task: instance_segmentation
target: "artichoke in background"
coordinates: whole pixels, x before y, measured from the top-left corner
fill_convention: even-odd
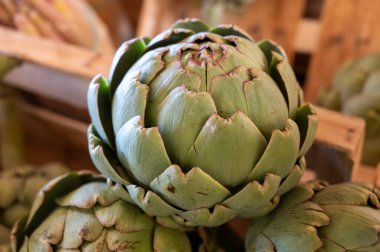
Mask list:
[[[246,251],[285,252],[301,251],[305,252],[320,251],[342,252],[346,251],[367,252],[373,252],[380,251],[380,205],[379,201],[380,193],[374,186],[368,184],[346,183],[328,186],[322,182],[312,182],[296,187],[283,197],[278,207],[270,215],[257,219],[253,219],[246,236]]]
[[[52,163],[39,168],[26,165],[17,169],[8,170],[0,172],[0,249],[1,252],[1,246],[9,244],[10,230],[15,222],[23,217],[27,216],[36,194],[43,185],[53,178],[66,173],[69,169],[58,163]]]
[[[375,166],[380,160],[380,54],[370,54],[355,61],[349,62],[343,65],[340,70],[336,73],[331,89],[323,90],[319,96],[317,101],[318,105],[343,112],[348,115],[362,117],[366,122],[366,134],[363,149],[362,159],[363,163]]]
[[[12,248],[16,251],[26,252],[31,251],[92,251],[102,252],[111,251],[139,251],[146,252],[153,251],[157,252],[164,251],[192,251],[192,245],[195,252],[199,245],[199,252],[214,251],[220,251],[213,240],[202,231],[200,242],[196,244],[192,244],[186,232],[180,230],[180,226],[175,222],[168,219],[155,219],[148,216],[137,207],[119,198],[107,183],[104,177],[85,171],[79,171],[66,174],[50,182],[38,193],[28,218],[16,224],[12,232]],[[206,243],[202,243],[203,236]]]
[[[317,124],[317,118],[310,104],[303,104],[302,92],[284,52],[280,47],[269,41],[254,42],[245,32],[232,25],[224,25],[211,29],[197,19],[178,21],[168,30],[152,39],[136,38],[125,43],[118,49],[112,64],[108,81],[101,75],[94,78],[88,89],[88,107],[93,122],[88,131],[89,150],[95,166],[107,177],[120,185],[116,191],[122,197],[136,204],[148,214],[154,216],[172,216],[181,223],[191,226],[218,226],[237,216],[246,217],[262,216],[272,210],[279,201],[279,197],[297,184],[305,168],[304,155],[312,144]]]

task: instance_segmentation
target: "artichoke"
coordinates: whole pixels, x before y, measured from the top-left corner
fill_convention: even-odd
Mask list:
[[[220,251],[214,241],[209,238],[203,229],[201,237],[207,238],[207,244],[202,242],[195,245],[191,243],[187,233],[180,230],[181,226],[167,218],[157,219],[148,216],[137,207],[119,198],[107,183],[105,178],[87,171],[69,173],[53,180],[44,186],[42,190],[38,193],[29,216],[15,225],[12,234],[12,247],[14,251],[41,251],[94,251],[98,252],[117,251],[141,251],[145,252],[152,251],[191,251],[199,246],[199,251]]]
[[[363,149],[362,159],[363,163],[375,166],[380,160],[380,54],[371,54],[354,61],[348,62],[342,66],[340,70],[336,74],[331,88],[322,91],[318,98],[318,104],[331,109],[341,111],[346,114],[364,118],[366,122],[366,134]]]
[[[211,29],[197,19],[177,21],[171,28],[152,39],[138,38],[126,42],[118,49],[111,67],[109,81],[101,75],[96,76],[90,84],[88,92],[88,107],[92,122],[88,132],[89,151],[96,168],[110,179],[120,185],[117,191],[120,196],[137,205],[151,216],[173,216],[179,223],[191,226],[218,226],[237,216],[252,217],[264,215],[273,209],[279,201],[279,197],[297,184],[305,168],[304,155],[312,144],[317,124],[317,118],[311,105],[302,103],[302,92],[283,50],[275,44],[266,40],[257,43],[236,26],[224,25]]]
[[[51,179],[68,171],[64,166],[58,163],[52,163],[40,168],[29,166],[24,166],[16,169],[0,172],[0,250],[2,245],[5,246],[9,244],[10,230],[14,223],[27,215],[33,202],[33,200],[39,189],[47,182]]]
[[[246,236],[246,251],[285,252],[301,251],[305,252],[318,251],[332,251],[336,252],[353,251],[373,252],[380,251],[380,205],[379,200],[380,192],[370,184],[350,183],[337,184],[329,186],[322,182],[317,181],[297,186],[282,198],[278,207],[269,215],[261,218],[253,219]]]

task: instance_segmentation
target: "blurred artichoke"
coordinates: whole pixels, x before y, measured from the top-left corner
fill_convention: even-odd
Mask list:
[[[14,223],[27,215],[32,204],[35,196],[40,188],[51,179],[68,171],[69,170],[59,163],[52,163],[39,168],[26,166],[11,170],[0,172],[0,249],[1,252],[1,245],[9,244],[10,230]]]
[[[372,54],[361,58],[356,61],[345,63],[337,73],[333,81],[331,89],[323,90],[318,98],[318,104],[322,106],[335,110],[340,110],[344,113],[350,115],[364,118],[366,122],[366,133],[362,159],[363,163],[375,166],[380,160],[380,54]]]
[[[24,32],[30,35],[35,36],[48,38],[57,41],[63,41],[95,50],[104,53],[114,53],[114,47],[105,26],[96,15],[86,1],[80,0],[0,0],[0,25],[8,26]]]
[[[137,207],[119,198],[107,184],[105,178],[86,171],[68,173],[48,183],[37,195],[28,219],[17,223],[12,232],[12,246],[14,250],[24,252],[31,251],[92,251],[102,252],[111,251],[140,251],[144,252],[155,251],[192,251],[192,245],[195,252],[199,245],[199,251],[219,251],[213,240],[207,239],[207,244],[201,242],[195,245],[191,243],[187,234],[179,229],[181,227],[175,222],[165,219],[154,219],[148,216]],[[204,231],[202,236],[207,238]]]
[[[321,182],[313,182],[303,185],[299,185],[283,197],[280,204],[270,215],[257,219],[253,219],[246,237],[246,251],[284,252],[303,251],[303,252],[322,251],[336,252],[353,251],[373,252],[380,251],[380,214],[379,191],[371,185],[355,183],[347,183],[328,186]]]
[[[210,29],[198,20],[182,20],[152,40],[138,38],[124,43],[118,50],[112,63],[109,81],[100,75],[94,78],[88,89],[88,105],[93,124],[88,131],[89,148],[92,159],[99,171],[112,180],[122,185],[118,193],[136,204],[151,216],[174,216],[178,222],[188,225],[218,226],[237,216],[250,217],[264,215],[273,209],[278,202],[278,197],[296,185],[302,175],[305,165],[304,155],[313,141],[317,124],[317,118],[311,106],[302,104],[302,92],[282,49],[270,41],[254,42],[245,32],[234,26],[225,25]]]

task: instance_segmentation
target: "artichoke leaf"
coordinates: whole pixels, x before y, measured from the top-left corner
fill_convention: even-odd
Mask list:
[[[58,246],[63,249],[75,249],[80,248],[84,241],[94,241],[100,237],[103,231],[103,227],[94,215],[92,210],[85,209],[75,210],[72,208],[68,208],[66,215],[65,224],[63,228],[64,231],[62,239]],[[50,224],[54,225],[54,221]]]
[[[144,128],[142,119],[140,116],[136,116],[127,122],[119,131],[116,138],[117,153],[120,161],[128,170],[137,181],[147,186],[160,174],[168,167],[172,164],[166,152],[165,146],[157,127],[149,128]]]
[[[212,115],[216,113],[216,108],[210,94],[203,92],[198,93],[189,91],[183,86],[179,86],[173,90],[161,105],[157,109],[157,125],[159,129],[167,150],[173,163],[184,163],[188,151],[191,147],[208,119]],[[181,138],[181,142],[177,140]]]
[[[133,184],[132,180],[130,179],[125,170],[119,163],[117,158],[113,151],[106,146],[102,146],[102,142],[96,135],[94,131],[94,126],[90,125],[87,133],[89,148],[89,152],[92,160],[95,166],[100,172],[104,174],[109,178],[118,183],[125,185]]]
[[[243,87],[247,103],[249,117],[260,130],[268,141],[270,139],[274,130],[284,130],[285,128],[288,117],[288,112],[286,108],[286,102],[275,82],[264,72],[251,70],[251,72],[254,76],[254,80],[245,82]]]
[[[87,100],[89,111],[90,116],[93,124],[100,138],[112,148],[113,148],[114,144],[114,135],[110,111],[111,111],[111,107],[110,92],[108,84],[106,79],[101,75],[97,75],[91,82],[88,89],[87,96]]]
[[[206,208],[200,208],[195,210],[182,212],[177,215],[183,218],[183,225],[196,226],[214,227],[219,226],[231,220],[239,214],[235,211],[221,204],[219,204],[214,206],[213,210]]]
[[[243,89],[243,84],[249,77],[247,71],[244,67],[240,66],[234,69],[233,71],[228,74],[215,76],[212,80],[211,85],[211,89],[210,91],[214,101],[217,109],[220,116],[227,119],[237,112],[240,111],[247,115],[247,105],[244,94]]]
[[[107,233],[106,243],[111,251],[132,251],[141,252],[152,251],[152,231],[150,230],[138,231],[134,232],[122,233],[114,229],[110,229]]]
[[[190,170],[187,174],[183,173],[180,167],[176,165],[172,165],[156,178],[150,185],[154,192],[161,196],[167,202],[179,208],[186,210],[192,210],[200,208],[209,208],[225,199],[232,194],[229,191],[207,174],[197,167]]]
[[[188,18],[179,20],[174,24],[173,24],[171,28],[174,29],[187,29],[193,31],[194,33],[205,32],[209,31],[209,27],[204,23],[201,21],[197,19],[193,19]]]
[[[258,46],[264,54],[266,58],[268,63],[272,62],[272,59],[274,55],[273,52],[274,52],[281,55],[285,60],[288,60],[285,52],[281,46],[270,40],[262,40],[257,43]]]
[[[180,28],[177,28],[173,29],[167,30],[163,32],[155,37],[150,41],[146,50],[146,52],[151,51],[155,49],[160,47],[164,47],[169,45],[178,43],[181,41],[194,34],[194,31],[190,30],[191,29]]]
[[[140,207],[143,211],[149,215],[154,216],[168,216],[178,214],[182,211],[175,208],[166,202],[160,197],[152,191],[148,190],[147,191],[141,187],[133,185],[130,185],[125,187],[129,194],[136,205]]]
[[[313,143],[317,128],[318,124],[318,117],[312,105],[310,104],[305,104],[298,108],[296,116],[296,121],[300,131],[301,139],[301,143],[298,157],[305,155],[306,153],[310,148]]]
[[[146,215],[139,209],[135,207],[131,207],[131,204],[121,200],[119,200],[106,207],[96,206],[94,211],[96,217],[103,226],[108,227],[114,227],[118,231],[122,233],[142,231],[147,230],[151,230],[154,226],[154,220]]]
[[[277,195],[281,195],[280,196],[286,193],[296,186],[298,184],[302,177],[306,168],[307,167],[303,167],[297,164],[293,168],[285,179],[281,184],[279,188],[278,187]]]
[[[265,215],[276,207],[279,201],[276,194],[281,182],[281,178],[279,176],[271,174],[267,174],[262,185],[257,181],[250,182],[242,189],[231,197],[226,200],[221,204],[240,213],[239,216],[242,217],[247,217],[251,218]]]
[[[112,117],[113,131],[117,134],[121,127],[130,120],[133,116],[140,116],[144,119],[149,88],[147,85],[140,83],[138,79],[124,79],[120,85],[118,89],[114,95],[112,102]],[[128,99],[125,98],[128,97]]]
[[[298,156],[298,152],[300,144],[300,135],[298,127],[296,123],[290,119],[287,120],[286,129],[283,131],[277,130],[273,131],[272,136],[266,149],[258,162],[254,167],[248,177],[248,181],[258,180],[262,180],[266,174],[270,173],[275,174],[283,178],[288,175],[290,171],[293,167],[296,161]]]
[[[219,35],[223,37],[230,36],[235,36],[239,37],[244,38],[253,42],[254,42],[253,38],[241,28],[235,25],[221,24],[223,25],[218,25],[218,26],[210,30],[211,33],[214,33]]]
[[[250,63],[250,68],[260,69],[265,71],[269,70],[267,68],[268,63],[264,53],[261,50],[258,46],[247,39],[235,36],[228,36],[224,38],[234,44],[235,49],[240,53],[244,55],[249,58]]]
[[[144,52],[146,48],[146,44],[143,38],[137,38],[126,42],[121,45],[116,52],[112,62],[109,74],[110,77],[109,86],[111,97],[115,93],[120,83],[128,71],[132,66],[141,56]]]
[[[74,190],[62,197],[56,199],[56,203],[61,206],[72,206],[84,209],[88,209],[93,208],[95,204],[99,204],[102,206],[106,206],[110,205],[120,198],[111,190],[109,190],[109,186],[102,182],[94,182],[84,185],[79,188]]]
[[[289,117],[294,120],[298,108],[299,100],[299,91],[300,87],[297,80],[295,75],[288,61],[279,54],[275,52],[271,52],[273,53],[272,61],[270,63],[270,70],[271,74],[278,85],[284,96],[287,102],[289,113]]]
[[[190,252],[192,251],[190,242],[185,233],[178,231],[178,230],[162,227],[159,225],[157,225],[154,231],[153,246],[153,251],[158,252],[175,251],[179,250],[179,248],[184,252]]]
[[[204,172],[208,174],[224,186],[228,187],[232,187],[240,185],[245,181],[251,170],[259,160],[267,145],[265,138],[247,116],[240,112],[237,112],[229,118],[225,119],[217,115],[212,115],[203,128],[191,149],[189,150],[185,166],[190,167],[200,167]]]

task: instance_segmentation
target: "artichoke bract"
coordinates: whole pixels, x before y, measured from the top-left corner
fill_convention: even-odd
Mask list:
[[[296,185],[305,169],[304,155],[313,141],[317,124],[317,118],[310,104],[302,104],[302,92],[283,50],[275,44],[267,40],[257,43],[236,26],[224,25],[210,29],[199,20],[179,20],[172,28],[151,39],[137,38],[123,44],[115,55],[108,80],[101,75],[94,78],[88,89],[88,106],[92,121],[88,132],[89,150],[96,168],[110,179],[121,185],[119,192],[152,216],[172,216],[181,223],[191,226],[218,226],[237,216],[250,217],[264,215],[273,209],[279,201],[279,196]]]
[[[380,205],[379,201],[380,193],[373,185],[356,183],[344,183],[329,186],[325,183],[316,181],[298,186],[285,195],[279,205],[271,214],[257,219],[253,219],[246,236],[246,251],[285,252],[302,251],[306,252],[319,251],[332,251],[336,252],[353,251],[373,252],[380,251],[379,229],[380,225]]]
[[[176,222],[165,219],[160,220],[147,216],[142,210],[118,197],[107,183],[105,177],[86,171],[79,171],[66,174],[53,180],[44,186],[42,190],[38,193],[28,218],[17,223],[12,230],[12,250],[17,251],[37,251],[41,252],[48,251],[95,251],[99,252],[116,251],[139,251],[144,252],[159,251],[192,251],[192,244],[186,232],[182,231]],[[207,244],[200,242],[198,251],[222,251],[216,249],[216,243],[209,239]]]
[[[363,163],[375,166],[380,162],[380,53],[367,55],[355,61],[348,62],[341,67],[336,74],[333,80],[332,88],[323,90],[319,95],[317,103],[322,106],[335,110],[341,111],[346,114],[363,118],[366,122],[366,134],[363,148],[362,159]]]
[[[37,168],[27,165],[11,170],[0,172],[0,252],[3,245],[7,247],[9,243],[10,231],[16,221],[28,215],[28,213],[33,203],[34,197],[43,185],[53,178],[65,173],[69,170],[60,163],[52,163],[39,168]]]

